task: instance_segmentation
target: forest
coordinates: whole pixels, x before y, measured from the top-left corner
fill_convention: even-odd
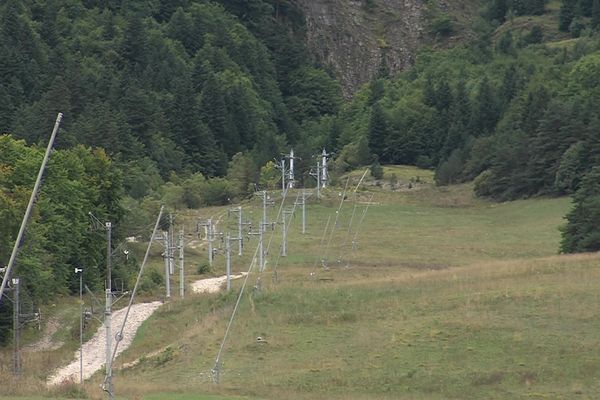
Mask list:
[[[85,276],[91,287],[102,287],[104,272],[102,231],[91,229],[89,213],[114,223],[116,241],[144,229],[163,202],[172,209],[192,208],[242,199],[258,188],[275,188],[279,174],[272,161],[293,147],[299,157],[300,183],[315,186],[308,174],[313,156],[324,148],[336,154],[334,175],[364,165],[407,164],[435,170],[437,185],[473,181],[476,195],[500,201],[536,196],[573,195],[574,205],[563,231],[562,253],[600,250],[600,233],[592,216],[600,214],[600,119],[597,106],[600,96],[600,0],[563,0],[555,10],[544,0],[481,0],[480,16],[473,23],[469,39],[449,46],[449,39],[458,28],[450,15],[430,21],[429,39],[408,70],[392,77],[383,63],[374,79],[345,101],[338,82],[328,66],[316,63],[305,43],[306,23],[300,8],[292,0],[153,0],[142,2],[123,0],[6,0],[0,6],[0,138],[0,265],[7,262],[53,120],[59,111],[66,116],[19,262],[19,273],[25,278],[27,295],[41,302],[76,289],[73,266],[89,265]],[[116,260],[116,275],[130,282],[136,261]],[[534,21],[516,29],[518,18]],[[364,7],[375,7],[377,3],[366,1]]]

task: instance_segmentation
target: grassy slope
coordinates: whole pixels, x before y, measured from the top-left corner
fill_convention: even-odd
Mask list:
[[[148,391],[198,392],[253,396],[272,399],[365,398],[408,398],[423,399],[472,398],[571,397],[577,392],[594,398],[598,393],[593,374],[600,362],[592,351],[598,343],[598,322],[594,319],[598,288],[597,255],[555,256],[559,240],[557,228],[569,206],[569,199],[540,199],[494,204],[472,198],[468,185],[441,190],[419,185],[415,188],[377,194],[359,236],[359,250],[355,253],[339,245],[348,239],[344,233],[335,234],[327,254],[330,270],[321,269],[318,244],[326,219],[338,205],[337,198],[309,207],[309,234],[300,238],[297,217],[289,257],[278,266],[279,284],[272,284],[270,270],[263,277],[261,291],[245,297],[225,351],[220,386],[211,385],[209,376],[235,296],[219,295],[178,304],[157,314],[130,352],[130,359],[148,348],[163,348],[162,352],[125,371],[117,378],[122,391],[132,397]],[[340,232],[344,232],[353,209],[350,203],[346,202],[340,218]],[[266,339],[267,343],[256,343],[257,335]]]
[[[558,227],[569,206],[569,199],[537,199],[496,204],[472,198],[470,186],[456,186],[441,190],[422,183],[407,184],[413,176],[426,183],[432,176],[409,168],[386,169],[386,183],[392,172],[399,178],[396,193],[372,188],[376,194],[358,236],[358,250],[352,252],[347,227],[354,204],[346,200],[327,253],[319,245],[325,223],[339,205],[339,192],[329,191],[327,199],[308,208],[308,234],[299,234],[299,213],[290,232],[289,257],[279,260],[277,285],[270,279],[277,259],[271,256],[269,268],[262,278],[262,291],[244,297],[224,355],[220,386],[212,385],[209,375],[235,299],[235,293],[196,297],[163,308],[143,326],[133,346],[116,364],[141,359],[139,365],[116,372],[115,386],[123,398],[201,398],[193,392],[229,396],[250,396],[261,399],[349,399],[544,398],[597,397],[600,392],[593,375],[600,363],[593,350],[598,346],[596,310],[600,271],[596,255],[555,256],[559,241]],[[87,385],[93,398],[100,398],[96,380]],[[235,260],[235,269],[246,268],[247,260]],[[348,186],[353,187],[362,174],[357,171]],[[271,254],[277,254],[278,234],[274,239]],[[354,227],[365,207],[358,205]],[[368,200],[369,194],[359,191],[359,200]],[[327,259],[329,270],[321,268],[321,258]],[[266,343],[256,343],[256,336],[265,337]],[[215,273],[223,268],[220,256]],[[171,393],[146,397],[146,393]],[[261,215],[256,208],[251,215]]]

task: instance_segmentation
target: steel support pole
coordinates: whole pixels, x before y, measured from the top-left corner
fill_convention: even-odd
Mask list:
[[[242,233],[243,227],[242,208],[240,205],[238,208],[238,242],[239,240],[238,247],[238,256],[242,256],[243,246],[243,235],[242,237],[243,231]]]
[[[170,278],[170,272],[169,249],[170,245],[169,240],[169,231],[163,231],[163,236],[165,244],[164,260],[165,266],[165,275],[166,295],[166,299],[170,299],[171,295]]]
[[[19,296],[20,286],[20,282],[19,278],[12,279],[14,296],[13,313],[13,325],[14,347],[14,359],[13,372],[16,377],[20,376],[21,369],[20,350],[20,322],[19,318],[20,312],[20,300]]]
[[[230,233],[227,233],[226,238],[225,246],[226,246],[226,265],[227,285],[227,290],[228,292],[231,288],[231,252]]]
[[[25,213],[8,263],[6,269],[0,288],[0,302],[2,301],[2,297],[9,279],[10,279],[15,260],[20,246],[22,242],[27,225],[39,190],[42,183],[42,179],[46,166],[51,154],[56,135],[58,131],[63,115],[61,112],[57,116],[53,130],[41,165],[38,174],[34,187],[31,194],[27,208]]]
[[[179,233],[179,257],[180,279],[180,296],[183,300],[184,297],[185,287],[184,260],[184,232],[182,228]]]

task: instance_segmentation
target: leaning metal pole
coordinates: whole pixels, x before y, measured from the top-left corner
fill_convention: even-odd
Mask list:
[[[62,113],[58,113],[52,133],[41,165],[38,174],[32,193],[15,242],[2,282],[0,289],[0,302],[1,302],[7,283],[10,278],[16,257],[24,235],[34,204],[42,182],[42,179],[46,166],[51,154],[56,135],[58,131],[63,115]]]

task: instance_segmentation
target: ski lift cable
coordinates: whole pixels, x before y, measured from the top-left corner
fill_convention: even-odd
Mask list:
[[[342,245],[340,249],[340,254],[337,260],[341,260],[345,248],[348,243],[348,239],[352,237],[352,229],[355,216],[357,208],[357,192],[365,177],[369,170],[367,167],[364,172],[358,183],[353,191],[353,203],[354,201],[353,211],[349,223],[348,227],[347,234]]]
[[[114,349],[111,358],[111,365],[114,360],[116,356],[118,347],[120,342],[123,337],[123,333],[126,325],[129,314],[139,286],[144,269],[146,263],[149,255],[152,243],[152,239],[148,242],[148,246],[141,266],[129,302],[120,330],[116,337],[116,341]],[[158,229],[163,212],[164,206],[161,206],[158,217],[155,224],[153,232],[151,238],[154,238],[155,234]]]
[[[275,221],[278,221],[282,213],[283,208],[288,195],[289,190],[287,187],[283,193],[282,200],[279,207],[278,212],[277,212]],[[265,264],[266,266],[267,257],[270,253],[270,248],[275,234],[275,230],[272,230],[270,237],[265,250],[264,249]],[[258,280],[260,280],[263,271],[259,271],[259,275],[257,279]],[[263,227],[260,228],[263,229]]]
[[[347,190],[350,179],[348,176],[345,186],[344,190],[341,196],[339,207],[336,211],[335,217],[334,224],[330,232],[330,235],[322,256],[322,260],[327,261],[327,257],[331,243],[333,239],[334,234],[339,221],[340,216]]]
[[[285,223],[285,235],[287,236],[291,222],[293,216],[297,206],[300,195],[299,191],[297,195],[289,217],[289,223]],[[283,248],[283,242],[280,246],[280,250],[275,261],[273,269],[273,275],[277,277],[277,268],[280,260],[282,256]],[[287,218],[286,217],[284,212],[283,215],[283,219]]]
[[[321,238],[318,251],[316,253],[315,261],[313,266],[313,270],[310,275],[315,275],[318,263],[321,258],[323,248],[331,220],[331,215],[329,215]]]
[[[363,212],[359,222],[352,240],[352,247],[351,249],[349,262],[354,260],[356,251],[355,245],[358,237],[359,232],[367,213],[369,208],[372,203],[372,200],[374,196],[372,193],[367,204],[363,210]]]
[[[244,291],[253,268],[256,264],[258,253],[260,247],[257,245],[249,267],[239,293],[233,310],[229,320],[225,331],[224,336],[215,360],[215,364],[211,372],[213,374],[213,378],[219,372],[222,354],[224,350],[227,338],[231,330],[232,325],[235,317],[239,308]]]

